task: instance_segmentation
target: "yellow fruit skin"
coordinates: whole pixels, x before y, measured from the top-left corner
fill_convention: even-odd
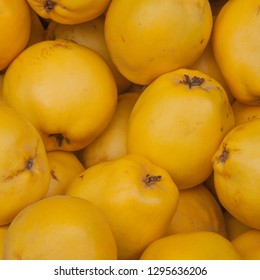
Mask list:
[[[179,189],[183,189],[195,186],[206,180],[212,172],[212,157],[218,148],[222,140],[228,131],[234,127],[234,117],[226,93],[222,87],[217,81],[205,74],[199,71],[188,69],[179,69],[163,75],[158,78],[145,89],[139,98],[134,107],[130,116],[127,140],[127,148],[129,153],[140,154],[168,171],[177,185]],[[189,87],[189,85],[184,83],[186,74],[191,78],[196,77],[204,79],[202,84]]]
[[[127,134],[129,116],[140,94],[136,93],[126,93],[119,95],[117,107],[113,118],[107,128],[89,145],[85,148],[79,152],[79,157],[86,168],[87,168],[96,164],[104,161],[116,159],[127,154],[126,140]]]
[[[3,260],[3,255],[4,241],[7,230],[9,226],[10,225],[6,225],[4,226],[0,226],[0,260]]]
[[[111,69],[115,79],[119,93],[125,92],[130,86],[131,82],[126,79],[117,69],[113,63],[106,45],[104,34],[104,24],[105,18],[103,15],[90,21],[88,21],[83,23],[70,25],[64,24],[60,24],[53,21],[48,25],[46,37],[47,40],[60,39],[72,40],[77,43],[92,49],[102,56],[108,64]]]
[[[252,105],[256,105],[260,103],[260,87],[259,83],[260,75],[260,52],[259,54],[260,42],[258,39],[260,20],[259,11],[259,0],[252,0],[248,2],[241,0],[232,0],[227,2],[221,10],[216,19],[213,30],[213,49],[216,60],[227,83],[235,99],[242,103]]]
[[[6,235],[4,247],[4,259],[29,260],[109,260],[115,260],[117,257],[117,251],[114,239],[103,213],[92,204],[83,199],[64,196],[54,196],[42,200],[27,207],[19,213],[10,225]]]
[[[113,117],[117,102],[117,93],[116,84],[110,69],[102,58],[95,52],[85,47],[69,41],[63,40],[57,40],[53,41],[44,41],[33,45],[21,53],[12,63],[5,74],[3,84],[3,98],[6,103],[23,114],[31,121],[41,134],[47,151],[58,150],[74,151],[85,147],[97,137],[105,128]]]
[[[214,178],[215,188],[220,201],[228,212],[237,219],[247,226],[256,229],[260,229],[260,191],[259,187],[260,177],[260,119],[255,119],[239,125],[232,129],[226,136],[213,158]]]
[[[169,226],[167,233],[169,235],[177,233],[181,233],[195,231],[212,231],[227,237],[226,225],[222,211],[219,205],[213,196],[207,188],[203,185],[199,185],[192,188],[184,190],[180,190],[179,195],[179,201],[177,209]]]
[[[233,238],[232,243],[237,249],[243,258],[243,259],[248,260],[260,260],[260,231],[251,229],[243,233],[242,233],[234,239]]]
[[[161,1],[151,0],[113,0],[107,11],[105,25],[105,37],[113,62],[124,76],[134,83],[143,85],[151,83],[154,79],[163,74],[172,70],[190,65],[200,56],[208,41],[210,36],[212,25],[212,15],[208,1],[202,0],[191,1],[187,0],[182,1],[172,0]]]
[[[240,260],[241,256],[231,242],[222,236],[214,232],[200,231],[198,232],[194,232],[174,234],[169,236],[158,239],[149,245],[143,253],[140,259],[143,260]]]
[[[56,1],[48,0],[27,0],[30,5],[35,12],[44,18],[49,18],[57,22],[65,24],[76,24],[94,19],[104,13],[110,4],[111,0],[98,0],[100,1],[92,0],[54,0]]]
[[[249,105],[241,103],[236,100],[232,103],[232,107],[235,119],[235,124],[238,125],[245,122],[255,119],[260,118],[260,106],[258,105]]]
[[[246,231],[250,230],[250,227],[247,226],[242,223],[233,216],[227,211],[225,211],[223,215],[225,220],[227,231],[227,235],[228,239],[232,241],[234,239]]]
[[[29,37],[30,33],[31,23],[30,11],[29,6],[26,0],[1,0],[0,7],[1,12],[0,25],[0,70],[5,69],[22,50],[26,47]]]
[[[1,180],[0,185],[0,225],[4,225],[10,223],[17,214],[26,206],[43,198],[47,192],[50,179],[48,164],[46,153],[40,136],[34,127],[30,123],[14,110],[4,105],[0,105],[0,137],[1,141],[0,150],[0,176]]]
[[[111,229],[115,238],[118,250],[118,259],[138,259],[145,248],[153,241],[164,235],[170,222],[172,217],[176,210],[179,196],[179,192],[176,186],[167,172],[158,166],[151,163],[146,159],[142,157],[134,155],[127,155],[115,160],[101,163],[93,166],[87,169],[79,176],[74,180],[66,193],[68,195],[84,198],[100,208],[107,218]]]
[[[53,151],[51,152],[47,152],[47,155],[50,172],[51,178],[48,190],[46,197],[65,194],[67,188],[72,181],[81,173],[86,169],[84,167],[74,153],[70,152],[62,151]]]

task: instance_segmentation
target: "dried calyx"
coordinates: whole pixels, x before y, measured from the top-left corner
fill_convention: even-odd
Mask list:
[[[58,133],[56,134],[49,134],[49,137],[55,138],[57,143],[58,147],[61,147],[63,145],[64,141],[68,144],[70,144],[70,143],[69,139],[64,136],[63,134]]]
[[[151,186],[157,182],[159,182],[161,180],[161,176],[160,175],[156,176],[154,176],[150,174],[146,174],[146,175],[143,181],[144,181],[144,182],[147,186]]]
[[[57,3],[51,0],[46,0],[44,6],[44,10],[48,13],[50,13],[53,8],[54,8]]]
[[[205,80],[204,78],[196,77],[198,76],[193,76],[192,78],[188,75],[184,75],[184,79],[179,82],[182,84],[188,85],[189,89],[190,89],[195,86],[200,86]]]
[[[26,161],[25,168],[26,170],[31,171],[33,166],[33,158],[31,157]]]

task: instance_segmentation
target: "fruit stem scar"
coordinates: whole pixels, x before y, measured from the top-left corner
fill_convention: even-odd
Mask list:
[[[205,80],[206,79],[195,76],[191,78],[190,77],[190,76],[185,74],[184,77],[185,78],[178,83],[188,85],[189,89],[190,89],[195,86],[200,86]]]
[[[150,186],[161,180],[162,176],[158,175],[159,176],[154,176],[150,174],[146,174],[146,175],[143,181],[144,181],[144,183],[148,186]]]
[[[51,0],[46,0],[44,6],[44,10],[48,13],[50,13],[52,9],[56,6],[57,3]]]

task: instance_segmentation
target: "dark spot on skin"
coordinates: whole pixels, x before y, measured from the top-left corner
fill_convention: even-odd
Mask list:
[[[218,162],[225,163],[227,160],[229,156],[229,152],[226,148],[226,146],[224,146],[222,152],[218,158]]]
[[[51,170],[50,173],[52,178],[55,180],[59,181],[58,177],[56,175],[54,170]]]
[[[28,159],[26,163],[25,168],[26,170],[31,171],[31,170],[33,166],[33,158],[32,157]]]

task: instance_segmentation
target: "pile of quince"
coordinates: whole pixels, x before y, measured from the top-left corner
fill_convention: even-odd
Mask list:
[[[0,259],[62,259],[108,260],[125,259],[167,259],[218,260],[260,259],[260,42],[259,38],[260,16],[260,0],[217,0],[213,1],[201,0],[72,0],[0,0],[1,13],[0,22]]]

